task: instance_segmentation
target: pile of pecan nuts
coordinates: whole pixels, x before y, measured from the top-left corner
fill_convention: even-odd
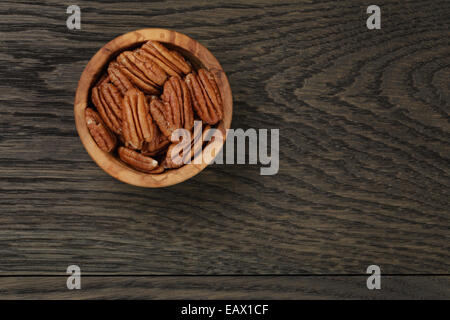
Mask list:
[[[172,141],[172,133],[177,129],[182,128],[192,132],[195,118],[207,124],[203,132],[223,118],[223,104],[217,84],[212,74],[204,69],[193,70],[192,64],[178,52],[170,49],[155,41],[148,41],[137,49],[120,53],[115,60],[110,62],[106,71],[92,89],[91,100],[94,107],[88,107],[85,111],[86,123],[90,133],[101,150],[117,154],[122,161],[135,169],[146,173],[157,174],[169,169],[181,167],[184,163],[174,163],[171,158],[171,150],[179,141]],[[190,157],[196,156],[193,149]]]

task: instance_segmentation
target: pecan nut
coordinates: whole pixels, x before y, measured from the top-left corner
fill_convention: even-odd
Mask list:
[[[136,89],[132,89],[127,91],[127,92],[123,99],[122,115],[123,119],[122,123],[123,125],[122,129],[126,146],[129,146],[135,149],[142,149],[144,141],[151,142],[155,136],[156,126],[149,111],[149,107],[144,93]]]
[[[194,125],[194,117],[192,107],[191,97],[188,88],[186,84],[180,77],[176,76],[172,76],[164,85],[163,95],[161,95],[161,99],[166,102],[170,104],[172,110],[178,110],[172,113],[174,117],[175,126],[178,128],[183,128],[190,131]],[[180,116],[176,119],[175,116]]]
[[[140,89],[147,93],[152,94],[159,92],[159,88],[163,85],[167,78],[166,72],[153,61],[145,61],[138,58],[135,52],[125,51],[118,56],[117,59],[119,66],[117,66],[122,73],[124,73],[131,82]]]
[[[103,83],[103,84],[92,89],[92,100],[105,124],[115,133],[120,135],[122,130],[121,109],[121,103],[122,97],[119,90],[113,84],[109,83]]]
[[[119,147],[118,153],[121,160],[127,164],[138,170],[143,172],[150,173],[158,168],[158,162],[154,159],[150,157],[141,154],[131,149],[123,147]]]
[[[96,143],[100,149],[106,152],[111,152],[115,148],[117,141],[116,136],[112,133],[110,131],[106,126],[97,112],[90,108],[85,108],[85,117],[87,126],[90,133]]]
[[[150,60],[154,62],[160,66],[166,73],[172,76],[176,75],[180,75],[189,73],[192,69],[190,64],[186,61],[182,55],[175,51],[167,49],[165,46],[158,42],[150,40],[141,47],[137,52],[139,57],[146,60]]]
[[[134,73],[129,69],[122,64],[120,64],[117,62],[111,62],[108,68],[108,73],[112,83],[119,88],[123,95],[129,90],[134,88],[138,88],[143,91],[149,94],[159,94],[160,90],[155,86],[150,83],[143,80],[138,76],[134,74],[139,72],[133,69]],[[139,76],[143,77],[142,75]]]
[[[111,62],[108,67],[107,71],[111,81],[121,92],[123,94],[125,94],[128,90],[133,88],[134,87],[132,83],[131,82],[122,71],[125,68],[121,68],[121,66],[116,62]]]
[[[208,124],[213,125],[220,121],[223,117],[223,104],[218,87],[213,75],[208,71],[204,69],[199,69],[197,74],[191,73],[187,75],[185,81],[190,91],[195,111],[202,120]]]
[[[179,110],[172,110],[172,106],[167,102],[162,102],[157,96],[152,96],[150,104],[150,111],[153,118],[163,135],[170,139],[174,130],[178,129],[177,124],[179,123],[175,123],[175,119],[179,119],[180,115],[178,114]]]
[[[194,123],[194,114],[193,114],[191,97],[186,83],[178,76],[172,76],[164,85],[164,92],[161,96],[162,100],[156,97],[151,97],[150,110],[152,116],[162,133],[171,140],[173,131],[180,128],[191,130]]]

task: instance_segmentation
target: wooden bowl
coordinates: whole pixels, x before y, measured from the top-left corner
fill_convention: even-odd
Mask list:
[[[210,51],[195,40],[183,34],[173,31],[162,29],[142,29],[122,35],[114,39],[101,48],[91,59],[85,68],[78,83],[74,106],[75,119],[77,131],[84,146],[91,157],[102,169],[115,178],[126,183],[138,186],[155,188],[173,185],[184,181],[194,176],[204,169],[210,163],[192,164],[187,164],[180,168],[167,170],[161,174],[148,174],[137,171],[120,161],[115,155],[102,151],[97,145],[89,133],[85,119],[85,109],[90,98],[90,92],[93,85],[105,69],[108,63],[124,50],[139,46],[149,40],[159,41],[169,47],[177,50],[190,60],[195,68],[202,67],[209,70],[215,77],[222,97],[224,109],[224,118],[216,127],[223,133],[223,142],[217,140],[209,143],[216,143],[216,150],[220,150],[226,137],[226,129],[230,128],[232,116],[232,95],[228,80],[220,64]]]

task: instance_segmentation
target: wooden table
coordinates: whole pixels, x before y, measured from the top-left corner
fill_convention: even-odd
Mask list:
[[[81,9],[81,30],[67,30],[67,4],[61,1],[1,1],[0,10],[0,298],[310,298],[450,298],[450,161],[450,39],[450,1],[376,1],[381,9],[381,30],[366,29],[367,7],[372,1],[227,1],[109,2],[76,0]],[[130,186],[110,178],[88,157],[76,133],[73,112],[73,102],[78,79],[88,60],[102,45],[120,34],[146,27],[172,28],[199,40],[218,58],[229,78],[234,98],[233,128],[280,128],[280,170],[276,176],[260,176],[258,165],[213,165],[191,180],[169,188],[153,190]],[[81,266],[82,290],[66,290],[66,267],[72,263]],[[379,264],[382,274],[382,290],[366,289],[366,267]]]

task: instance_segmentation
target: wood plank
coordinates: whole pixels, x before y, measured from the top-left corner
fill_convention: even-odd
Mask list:
[[[80,290],[67,290],[65,277],[26,277],[0,278],[0,299],[226,299],[234,299],[238,300],[251,299],[283,299],[287,300],[298,299],[450,299],[450,277],[407,277],[382,277],[381,290],[368,290],[366,286],[366,277],[82,277]]]

